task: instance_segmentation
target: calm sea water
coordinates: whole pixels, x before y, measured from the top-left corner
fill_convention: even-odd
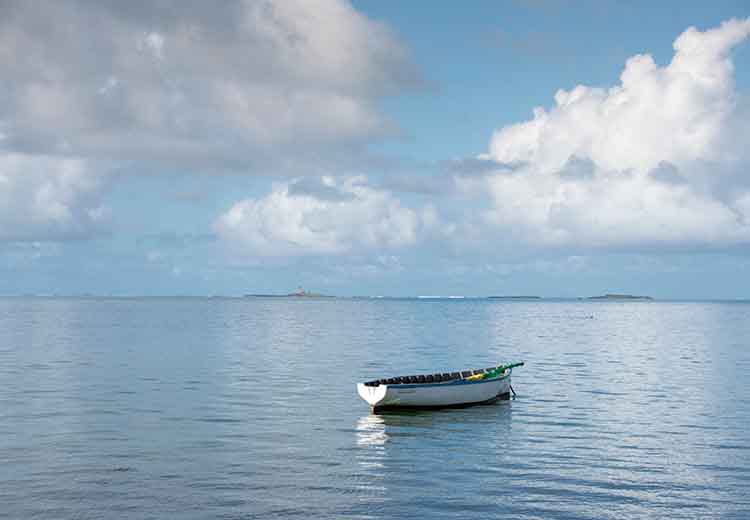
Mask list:
[[[446,518],[451,517],[568,518],[750,518],[750,305],[729,303],[409,301],[248,299],[0,299],[0,515],[12,518]],[[515,401],[452,411],[372,415],[356,394],[355,382],[384,376],[485,366],[510,360],[526,360],[526,367],[514,370]]]

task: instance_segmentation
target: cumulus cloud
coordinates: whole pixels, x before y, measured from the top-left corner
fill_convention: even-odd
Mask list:
[[[0,18],[0,121],[8,124],[3,130],[8,146],[20,151],[93,157],[164,160],[192,167],[246,164],[294,146],[296,156],[327,146],[352,146],[392,130],[375,107],[382,96],[419,83],[406,51],[386,26],[362,16],[347,1],[255,0],[222,2],[218,5],[183,1],[144,2],[46,2],[42,6],[21,1],[5,3]]]
[[[378,248],[392,249],[415,244],[422,234],[437,229],[440,224],[435,210],[429,207],[418,210],[405,207],[387,191],[370,186],[365,177],[353,177],[338,180],[329,176],[313,180],[309,178],[275,184],[272,192],[260,199],[246,199],[238,202],[218,218],[214,226],[217,233],[225,242],[240,253],[253,256],[275,256],[321,254],[342,254],[350,252],[355,248],[371,249]]]
[[[0,240],[52,240],[62,238],[76,239],[89,237],[103,231],[108,221],[108,210],[101,205],[100,197],[102,184],[101,177],[91,170],[86,161],[79,159],[63,159],[15,154],[0,154]]]
[[[511,172],[500,172],[481,181],[493,200],[492,208],[484,214],[485,221],[522,241],[538,245],[576,245],[610,247],[651,244],[683,245],[688,244],[728,245],[750,241],[750,159],[748,106],[735,90],[731,50],[750,36],[750,19],[732,20],[705,31],[690,27],[674,41],[674,56],[666,66],[658,66],[648,53],[630,57],[620,77],[620,83],[608,89],[579,85],[569,91],[558,90],[552,109],[535,108],[533,119],[499,129],[492,137],[488,153],[479,158],[521,166]],[[463,183],[481,182],[464,178]]]
[[[0,3],[0,202],[0,237],[33,240],[88,236],[100,223],[101,176],[107,165],[127,165],[127,171],[203,171],[230,170],[254,173],[304,168],[309,172],[347,158],[356,164],[368,142],[394,132],[394,126],[376,109],[381,98],[421,83],[405,48],[385,25],[363,16],[345,0],[233,0],[213,3],[173,0],[27,2],[12,0]]]

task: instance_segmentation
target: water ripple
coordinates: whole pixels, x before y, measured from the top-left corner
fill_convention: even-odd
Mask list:
[[[0,503],[11,518],[323,518],[484,517],[594,519],[645,518],[746,518],[750,507],[750,386],[744,383],[750,355],[743,338],[750,337],[750,306],[719,303],[666,303],[310,300],[256,299],[76,299],[0,299]],[[441,412],[409,412],[372,415],[354,393],[355,382],[377,377],[482,366],[519,358],[528,362],[512,376],[518,399],[494,405]]]

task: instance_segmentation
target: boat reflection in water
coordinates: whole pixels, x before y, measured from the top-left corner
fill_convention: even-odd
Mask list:
[[[385,447],[388,437],[384,420],[381,416],[373,415],[368,415],[360,418],[356,425],[356,439],[357,447],[356,460],[360,471],[354,477],[354,486],[360,495],[364,495],[367,501],[384,502],[387,498],[385,458],[386,459]]]
[[[418,475],[439,475],[448,460],[456,471],[474,471],[480,467],[486,472],[502,468],[508,453],[508,445],[512,432],[512,401],[501,401],[494,404],[467,408],[432,411],[400,410],[362,416],[356,421],[355,432],[356,439],[355,458],[357,469],[351,477],[362,504],[372,508],[386,508],[402,488],[412,486]]]
[[[363,447],[376,447],[383,446],[386,442],[388,438],[385,429],[386,424],[383,416],[370,414],[362,417],[357,422],[356,430],[357,434],[357,445]]]
[[[358,457],[362,466],[373,467],[382,467],[388,456],[405,449],[414,444],[426,439],[452,445],[460,440],[465,434],[475,437],[478,429],[488,432],[488,439],[494,439],[498,433],[508,432],[511,427],[512,410],[511,401],[500,401],[496,403],[466,408],[436,411],[422,410],[394,410],[377,414],[370,414],[360,417],[356,424],[356,443],[361,452]]]

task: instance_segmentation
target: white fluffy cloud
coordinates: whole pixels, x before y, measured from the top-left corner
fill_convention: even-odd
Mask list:
[[[127,171],[172,170],[225,170],[263,172],[301,166],[310,171],[345,157],[355,161],[366,143],[393,130],[376,108],[382,97],[420,83],[404,47],[385,26],[360,14],[345,0],[233,0],[219,2],[87,0],[33,3],[11,0],[0,3],[0,204],[0,239],[51,240],[86,236],[101,224],[100,180],[106,164],[128,164]]]
[[[533,119],[495,131],[486,157],[502,163],[523,164],[512,171],[499,172],[480,182],[473,179],[456,180],[462,184],[485,182],[494,205],[484,216],[493,226],[534,245],[579,245],[599,247],[616,247],[652,244],[673,245],[726,245],[750,241],[750,121],[748,108],[735,89],[730,51],[750,36],[750,20],[731,20],[705,32],[689,28],[674,41],[675,54],[669,64],[660,68],[648,54],[630,57],[616,86],[606,89],[579,85],[570,91],[558,90],[552,109],[535,108]]]
[[[240,253],[256,256],[271,256],[348,253],[355,248],[395,248],[415,244],[422,233],[435,229],[438,225],[437,214],[430,207],[418,210],[403,207],[389,192],[370,187],[365,177],[353,177],[342,180],[324,177],[319,179],[308,178],[275,185],[271,193],[261,199],[247,199],[236,203],[215,222],[215,230],[223,239]]]
[[[108,211],[100,205],[101,178],[91,171],[86,161],[78,159],[63,159],[15,154],[0,154],[0,240],[45,240],[65,238],[85,238],[102,231],[107,221]]]
[[[0,14],[0,122],[6,121],[4,132],[10,146],[20,150],[91,157],[163,160],[186,166],[220,168],[222,164],[243,165],[293,145],[297,155],[329,145],[355,144],[388,131],[388,125],[375,108],[380,97],[417,82],[405,49],[384,26],[361,15],[346,0],[320,1],[294,0],[253,0],[207,3],[165,2],[47,2],[41,5],[20,1],[4,5]]]

